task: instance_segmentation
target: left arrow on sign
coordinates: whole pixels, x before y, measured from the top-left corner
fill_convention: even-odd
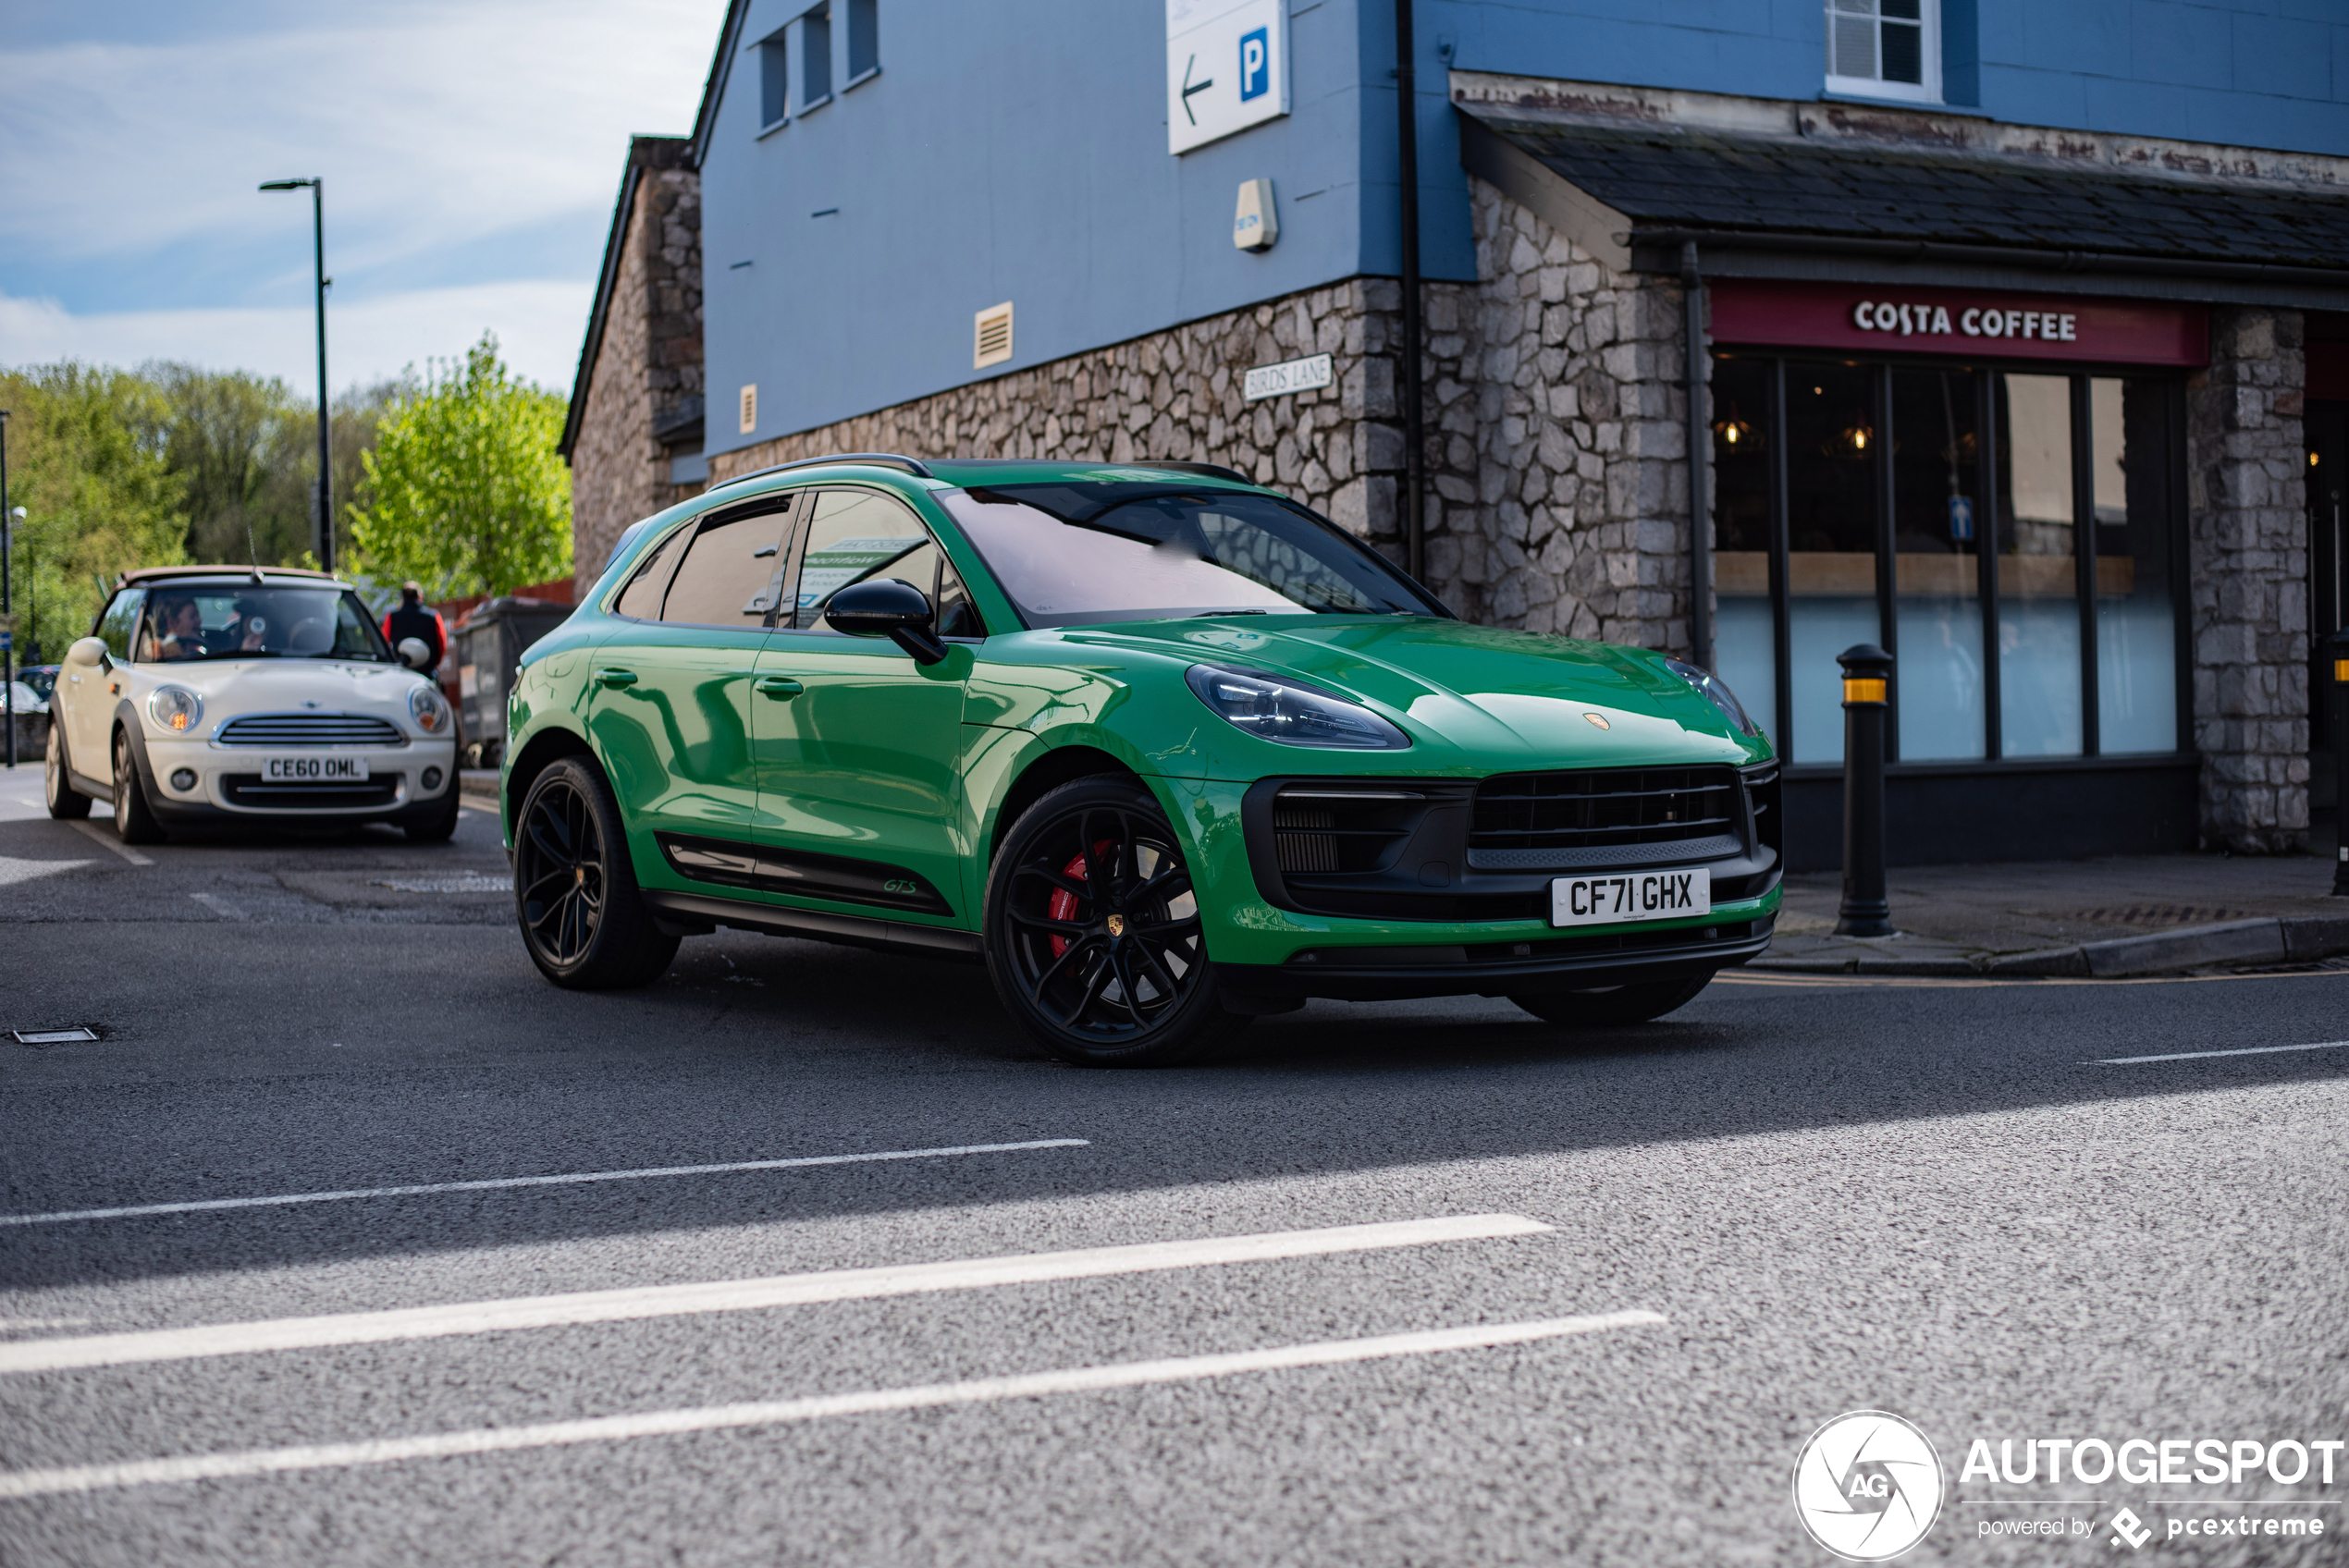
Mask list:
[[[1211,78],[1193,84],[1189,79],[1196,63],[1196,54],[1187,57],[1186,70],[1181,97],[1187,118],[1195,127],[1197,123],[1189,101],[1194,94],[1211,89],[1214,82]]]

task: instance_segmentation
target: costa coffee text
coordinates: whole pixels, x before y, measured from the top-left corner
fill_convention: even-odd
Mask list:
[[[1909,335],[1951,335],[1954,330],[1967,337],[2020,338],[2068,342],[2076,341],[2077,313],[1967,306],[1953,316],[1949,306],[1862,300],[1851,309],[1852,325],[1863,330]]]

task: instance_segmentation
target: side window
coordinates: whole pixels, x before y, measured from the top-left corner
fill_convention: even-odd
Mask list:
[[[895,498],[869,491],[830,490],[817,493],[811,523],[802,530],[804,537],[789,627],[799,630],[819,630],[820,618],[832,594],[851,583],[873,578],[904,578],[930,594],[934,590],[938,553],[919,518]]]
[[[690,526],[675,530],[654,548],[613,604],[614,613],[632,619],[652,620],[659,619],[662,595],[684,543],[691,539],[695,530]]]
[[[143,590],[126,590],[117,594],[104,615],[95,634],[105,642],[111,656],[119,661],[130,661],[133,650],[132,644],[138,627],[144,596]]]
[[[986,634],[984,623],[964,583],[951,563],[941,554],[938,588],[933,599],[937,607],[936,630],[940,636],[984,638]]]
[[[668,587],[660,616],[663,622],[749,628],[767,627],[777,605],[789,538],[790,511],[787,508],[700,523]]]

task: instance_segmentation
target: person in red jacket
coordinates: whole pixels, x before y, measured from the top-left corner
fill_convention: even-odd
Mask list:
[[[421,672],[432,679],[446,654],[449,640],[439,613],[421,604],[421,585],[412,581],[402,584],[400,606],[385,616],[381,631],[396,651],[400,641],[411,636],[424,642],[430,651],[430,658]]]

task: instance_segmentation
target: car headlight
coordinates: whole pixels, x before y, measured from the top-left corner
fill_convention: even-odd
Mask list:
[[[1384,750],[1408,748],[1411,742],[1401,730],[1363,706],[1295,678],[1227,667],[1197,664],[1187,671],[1187,681],[1202,701],[1226,721],[1257,737],[1284,744],[1327,749]]]
[[[438,736],[450,728],[451,715],[449,706],[438,692],[429,685],[420,685],[410,690],[408,702],[412,716],[419,729],[428,736]]]
[[[200,697],[184,688],[166,685],[158,687],[149,697],[147,706],[151,718],[161,728],[176,734],[192,733],[201,720],[203,706]]]
[[[1697,667],[1668,656],[1665,661],[1666,668],[1691,684],[1728,718],[1740,732],[1758,736],[1762,731],[1734,693],[1720,678]]]

